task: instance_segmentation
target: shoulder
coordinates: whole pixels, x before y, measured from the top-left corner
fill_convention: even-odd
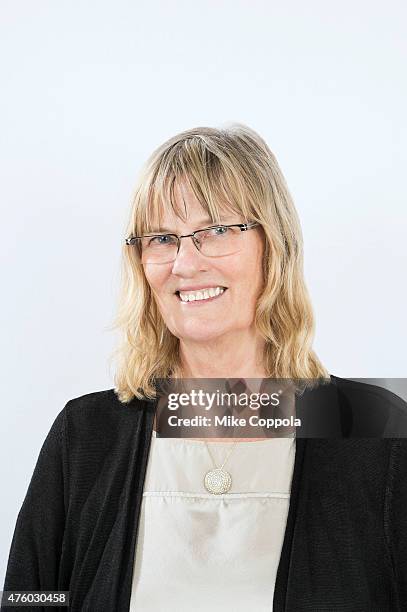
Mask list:
[[[401,397],[386,388],[368,381],[375,381],[379,382],[380,379],[369,378],[353,380],[339,377],[331,375],[331,384],[335,386],[341,393],[344,396],[355,402],[368,399],[371,401],[378,402],[383,405],[397,409],[405,409],[407,404]]]
[[[135,398],[127,403],[122,403],[113,388],[92,392],[70,399],[56,418],[44,447],[46,455],[50,457],[49,451],[51,447],[53,457],[61,459],[67,488],[71,495],[86,497],[96,480],[116,469],[126,469],[130,457],[142,453],[149,440],[149,432],[152,427],[155,409],[155,402],[147,399],[141,400]],[[52,446],[49,444],[52,436]]]
[[[338,391],[338,398],[343,410],[348,414],[352,421],[353,435],[372,435],[386,437],[407,437],[407,403],[395,393],[386,388],[374,383],[381,382],[380,379],[352,380],[335,377],[331,377],[331,381]]]
[[[381,383],[381,379],[371,379],[353,380],[331,375],[328,384],[324,383],[306,393],[301,400],[301,407],[308,426],[306,433],[311,437],[310,432],[315,433],[316,437],[320,436],[361,437],[403,437],[407,438],[407,403],[395,393],[379,384],[371,384],[375,382]]]
[[[133,398],[129,403],[121,402],[114,388],[91,392],[85,394],[68,400],[65,409],[66,415],[72,418],[91,418],[95,416],[107,416],[112,415],[115,417],[120,417],[127,414],[133,414],[142,410],[150,408],[154,402],[146,398],[142,399]]]
[[[144,415],[154,412],[155,404],[154,400],[133,398],[130,402],[126,403],[120,401],[114,388],[92,392],[70,399],[59,416],[64,422],[63,426],[68,443],[72,445],[77,439],[86,443],[87,439],[108,441],[123,434],[122,432],[129,431],[138,426]]]

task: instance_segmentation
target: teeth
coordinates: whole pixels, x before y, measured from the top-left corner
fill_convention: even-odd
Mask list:
[[[185,302],[199,300],[203,300],[219,295],[224,292],[224,288],[219,286],[202,290],[187,292],[179,292],[179,295],[182,301]]]

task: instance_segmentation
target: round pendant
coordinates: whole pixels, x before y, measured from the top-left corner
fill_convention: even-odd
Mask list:
[[[220,494],[225,493],[229,491],[232,485],[232,479],[230,474],[226,470],[219,468],[208,471],[205,475],[204,484],[207,491],[213,494]]]

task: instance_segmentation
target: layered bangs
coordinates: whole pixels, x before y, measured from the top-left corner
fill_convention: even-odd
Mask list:
[[[243,222],[258,218],[253,196],[247,188],[247,182],[236,166],[237,162],[231,151],[225,152],[222,148],[197,137],[192,137],[168,147],[163,155],[156,159],[150,159],[149,169],[144,179],[144,184],[135,203],[132,231],[134,235],[139,235],[152,233],[162,226],[162,218],[169,207],[178,218],[186,221],[188,213],[183,196],[183,187],[188,185],[213,224],[220,224],[223,213],[233,213],[239,216]]]

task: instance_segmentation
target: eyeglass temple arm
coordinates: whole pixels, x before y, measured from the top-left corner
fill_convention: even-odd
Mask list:
[[[242,224],[240,227],[242,232],[243,231],[247,231],[247,230],[259,225],[259,223],[257,222],[252,222],[248,224]]]

